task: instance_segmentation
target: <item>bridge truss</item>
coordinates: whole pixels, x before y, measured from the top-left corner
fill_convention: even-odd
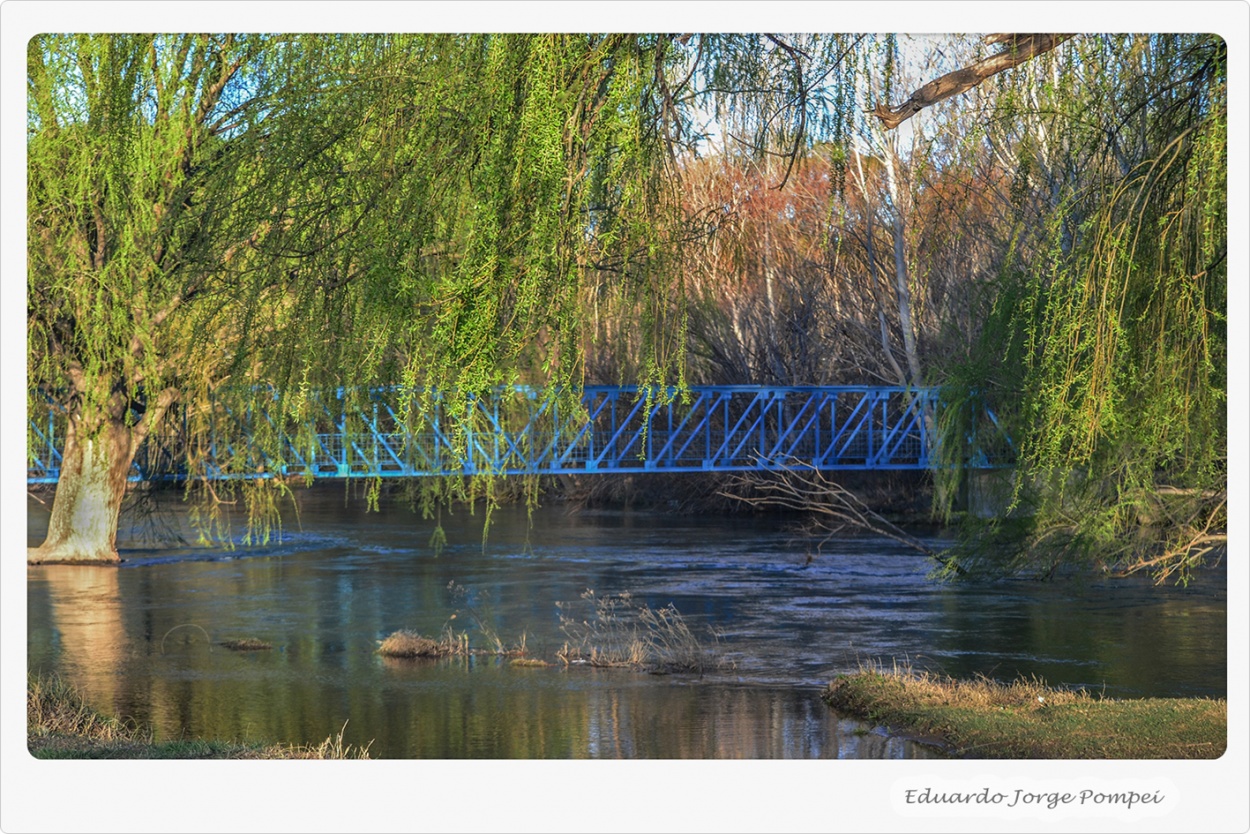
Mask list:
[[[392,388],[372,390],[359,406],[341,390],[319,400],[308,432],[276,435],[278,454],[264,454],[252,440],[258,431],[274,430],[275,420],[253,400],[247,408],[216,407],[200,478],[257,478],[301,476],[319,478],[397,478],[494,473],[500,475],[647,472],[731,472],[799,469],[834,470],[917,470],[938,465],[936,419],[943,406],[937,390],[872,387],[693,386],[686,392],[650,392],[634,387],[587,386],[577,409],[561,414],[558,402],[539,389],[517,387],[459,401],[471,430],[451,437],[444,402]],[[54,408],[31,420],[28,483],[54,483],[59,476],[64,416]],[[151,435],[137,455],[131,480],[180,480],[190,477],[183,466],[185,436]],[[989,429],[969,436],[963,464],[976,469],[1008,465],[1011,449],[992,412],[982,408],[973,421]]]

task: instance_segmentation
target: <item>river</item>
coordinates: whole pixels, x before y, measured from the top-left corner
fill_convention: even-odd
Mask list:
[[[1144,579],[1068,582],[934,583],[927,559],[888,540],[866,537],[836,538],[817,554],[780,519],[745,516],[704,517],[635,511],[499,510],[484,541],[481,515],[444,515],[445,547],[431,547],[434,524],[397,503],[369,513],[340,486],[304,491],[279,543],[227,551],[149,540],[154,529],[187,532],[185,512],[175,498],[161,499],[157,513],[128,521],[121,568],[34,566],[28,572],[28,669],[58,674],[76,685],[97,709],[152,724],[159,736],[313,743],[338,733],[376,758],[925,758],[939,751],[834,714],[818,699],[831,677],[866,663],[903,664],[952,676],[1039,677],[1054,685],[1083,686],[1112,697],[1226,696],[1226,580],[1223,568],[1208,569],[1187,587],[1153,587]],[[666,674],[562,664],[555,655],[596,616],[589,591],[599,600],[629,593],[630,604],[656,610],[672,605],[711,658],[701,672]],[[433,636],[449,626],[484,648],[493,636],[553,665],[531,669],[491,655],[428,661],[385,658],[376,653],[379,640],[402,628]],[[47,523],[46,508],[31,501],[27,537],[37,544]],[[231,651],[220,644],[248,637],[269,643],[268,651]]]

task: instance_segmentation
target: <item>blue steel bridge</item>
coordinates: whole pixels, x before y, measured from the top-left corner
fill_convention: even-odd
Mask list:
[[[360,406],[342,390],[315,398],[313,430],[278,437],[277,456],[265,455],[250,439],[276,422],[255,402],[233,410],[221,402],[214,406],[203,475],[209,478],[264,478],[282,476],[325,478],[396,478],[493,473],[501,475],[666,472],[735,472],[792,470],[919,470],[937,466],[935,417],[944,406],[936,389],[850,386],[692,386],[684,396],[671,389],[665,397],[650,396],[638,387],[586,386],[581,397],[582,410],[564,414],[540,389],[516,387],[461,401],[473,427],[457,444],[445,431],[447,406],[439,400],[423,410],[413,392],[392,388],[370,390]],[[65,415],[51,408],[31,419],[28,484],[56,482],[60,468]],[[1011,445],[989,410],[982,407],[968,419],[972,430],[961,458],[968,468],[994,468],[1010,464]],[[186,479],[178,435],[150,436],[135,458],[132,481]]]

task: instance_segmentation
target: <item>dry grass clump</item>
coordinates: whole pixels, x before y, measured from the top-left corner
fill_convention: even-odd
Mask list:
[[[584,648],[566,642],[556,654],[557,658],[565,665],[587,665],[604,668],[644,668],[647,663],[647,656],[644,644],[636,640],[620,646],[592,646]]]
[[[878,665],[862,667],[860,672],[835,679],[824,694],[825,701],[841,712],[911,733],[939,738],[956,754],[967,757],[1045,759],[1055,758],[1096,759],[1219,758],[1227,746],[1227,701],[1202,698],[1117,700],[1096,697],[1085,691],[1050,687],[1036,677],[1003,683],[981,677],[971,680],[955,680],[912,671],[909,667],[886,669]]]
[[[55,736],[75,736],[95,741],[122,742],[146,741],[151,739],[131,723],[102,715],[87,705],[79,692],[57,676],[28,676],[27,705],[28,736],[35,738]]]
[[[600,667],[626,667],[658,672],[699,672],[722,665],[714,649],[706,646],[697,639],[677,609],[671,604],[657,610],[635,601],[629,593],[598,597],[592,589],[581,595],[593,608],[589,618],[579,619],[561,614],[561,629],[568,639],[556,656],[566,665],[581,664]],[[717,643],[714,633],[711,642]]]
[[[439,638],[430,638],[410,630],[396,631],[380,642],[378,652],[389,658],[438,658],[480,655],[515,658],[523,658],[527,656],[526,635],[522,634],[519,641],[511,647],[506,646],[493,625],[488,611],[480,610],[473,602],[475,596],[471,590],[451,580],[446,588],[457,609],[450,615]],[[458,621],[470,620],[489,648],[470,648],[469,632],[455,632],[450,623],[462,615],[466,616]]]
[[[259,651],[272,649],[272,644],[252,637],[234,640],[227,640],[220,643],[221,646],[233,651]]]
[[[317,745],[262,745],[195,739],[180,739],[156,742],[150,729],[131,722],[105,716],[88,706],[79,692],[56,676],[32,676],[28,678],[27,705],[28,731],[28,748],[33,756],[42,759],[368,759],[371,742],[361,747],[343,743],[343,729]]]
[[[438,658],[469,655],[470,651],[467,634],[458,634],[446,629],[438,639],[426,637],[414,631],[406,630],[398,630],[379,642],[378,653],[388,657],[409,658]]]
[[[361,746],[344,744],[343,736],[346,726],[346,722],[338,733],[329,737],[318,745],[276,745],[264,749],[258,758],[337,760],[370,760],[369,750],[373,741]]]
[[[1094,702],[1094,698],[1085,689],[1062,689],[1050,687],[1037,677],[1021,678],[1005,683],[980,675],[970,679],[962,680],[915,671],[910,665],[894,662],[888,669],[881,664],[861,663],[859,674],[881,678],[883,686],[891,688],[898,693],[901,702],[915,707],[927,704],[957,704],[964,707],[984,709],[1040,709],[1073,704]]]

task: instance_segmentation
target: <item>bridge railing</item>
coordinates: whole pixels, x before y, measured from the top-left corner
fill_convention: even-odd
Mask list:
[[[937,390],[871,387],[694,386],[684,392],[587,385],[576,409],[561,414],[559,401],[531,388],[503,388],[489,395],[462,398],[464,433],[452,436],[444,400],[397,389],[374,389],[357,404],[342,391],[319,399],[303,432],[287,433],[259,399],[233,409],[223,404],[213,409],[207,446],[197,450],[200,477],[219,478],[302,476],[318,478],[407,477],[493,473],[502,475],[634,472],[720,472],[794,469],[843,470],[927,469],[938,464],[936,424],[943,404]],[[184,429],[150,437],[136,458],[132,480],[182,479],[190,476],[184,465],[189,439]],[[54,482],[59,474],[62,415],[54,407],[31,421],[28,483]],[[971,467],[991,467],[1006,464],[1001,444],[993,450],[969,448],[963,457]],[[268,443],[256,442],[267,431]]]

